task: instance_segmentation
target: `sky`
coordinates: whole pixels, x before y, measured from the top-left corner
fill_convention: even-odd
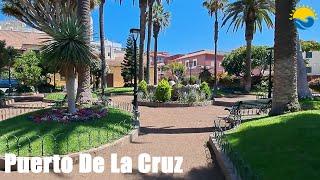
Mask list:
[[[206,9],[202,7],[203,0],[172,0],[171,5],[165,5],[166,10],[170,11],[171,15],[171,22],[168,28],[160,33],[158,45],[159,51],[165,51],[171,54],[188,53],[205,49],[213,49],[213,18],[210,17]],[[116,0],[107,0],[105,6],[105,33],[108,40],[121,43],[124,48],[128,37],[130,28],[139,27],[139,7],[137,2],[134,6],[131,0],[125,0],[121,6]],[[219,32],[218,51],[229,52],[234,49],[245,45],[244,29],[240,29],[236,32],[231,31],[227,32],[227,27],[222,27]],[[274,29],[268,29],[264,26],[262,33],[258,32],[255,34],[253,44],[256,45],[266,45],[273,46],[274,42]],[[299,30],[300,39],[307,40],[313,40],[320,41],[320,21],[319,16],[312,28],[305,30]],[[311,7],[320,15],[320,7],[319,0],[300,0],[299,5],[305,5]],[[92,13],[94,28],[94,38],[99,39],[99,30],[98,7]],[[0,21],[10,18],[0,14],[0,15]],[[220,13],[220,25],[222,15]]]

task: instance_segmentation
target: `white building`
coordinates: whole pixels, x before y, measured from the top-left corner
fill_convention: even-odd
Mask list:
[[[118,57],[123,57],[123,54],[126,52],[123,49],[121,44],[119,43],[114,42],[107,40],[105,40],[105,46],[106,60],[114,60]],[[92,42],[92,44],[97,51],[100,52],[100,41],[95,41],[97,42]]]
[[[303,52],[303,58],[307,60],[307,71],[309,76],[311,76],[320,75],[320,51],[311,51],[309,52]]]

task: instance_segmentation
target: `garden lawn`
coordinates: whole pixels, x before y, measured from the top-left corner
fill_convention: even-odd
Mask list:
[[[42,137],[44,137],[44,155],[61,154],[67,154],[73,152],[77,152],[99,146],[103,144],[106,144],[120,138],[128,133],[131,129],[131,115],[125,112],[116,109],[110,108],[106,117],[88,122],[83,122],[64,124],[56,122],[50,122],[37,124],[30,120],[27,115],[23,115],[0,122],[0,156],[7,152],[6,141],[6,136],[9,140],[9,152],[17,154],[17,142],[15,137],[20,138],[19,142],[20,146],[20,156],[23,155],[41,156],[41,145]],[[29,142],[29,137],[32,150],[29,154]],[[54,144],[53,136],[57,139]]]
[[[319,179],[320,175],[320,110],[316,111],[306,111],[273,117],[263,118],[259,120],[243,123],[239,128],[227,133],[227,136],[233,148],[238,151],[243,158],[249,165],[252,169],[260,175],[263,180],[286,180]]]
[[[305,110],[320,110],[320,100],[318,99],[314,99],[316,100],[301,100],[300,103],[302,109]]]
[[[107,94],[112,94],[110,93],[115,94],[132,94],[133,92],[133,88],[131,87],[127,87],[113,88],[109,87],[111,88],[107,88],[106,91]]]
[[[53,101],[63,101],[66,95],[66,94],[62,92],[58,92],[56,93],[51,93],[45,94],[47,95],[43,98],[46,100]]]

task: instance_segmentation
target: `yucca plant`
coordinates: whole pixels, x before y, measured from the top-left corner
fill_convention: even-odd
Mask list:
[[[84,25],[80,24],[76,16],[70,16],[62,19],[61,23],[54,26],[49,26],[44,29],[51,37],[51,38],[45,41],[46,45],[42,48],[42,52],[47,61],[47,63],[59,70],[61,74],[65,75],[66,79],[66,87],[67,91],[68,107],[69,113],[73,113],[76,112],[76,105],[75,100],[76,96],[75,92],[76,70],[77,67],[89,65],[91,61],[95,57],[93,53],[93,49],[87,44],[86,39],[85,29]]]

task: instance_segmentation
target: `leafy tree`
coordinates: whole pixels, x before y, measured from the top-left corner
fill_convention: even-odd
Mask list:
[[[155,4],[153,8],[153,28],[154,46],[154,84],[157,85],[158,83],[158,64],[157,60],[158,46],[158,38],[160,30],[162,30],[170,25],[170,13],[165,11],[162,5],[160,4]]]
[[[172,62],[174,63],[171,63],[165,66],[167,67],[163,68],[166,69],[170,71],[172,75],[176,77],[177,80],[182,80],[185,72],[186,71],[186,67],[182,64],[177,62]]]
[[[302,51],[306,52],[311,51],[320,51],[320,43],[315,41],[303,41],[302,39],[301,44]]]
[[[123,61],[121,64],[121,75],[123,78],[126,86],[130,85],[131,87],[133,83],[133,81],[132,83],[134,76],[134,46],[133,37],[131,36],[129,36],[127,40],[125,56]],[[138,54],[138,49],[137,52]]]
[[[25,85],[30,86],[36,87],[43,79],[43,76],[41,76],[42,70],[40,66],[41,61],[38,55],[33,51],[28,51],[21,56],[16,59],[15,58],[15,62],[13,66],[14,70],[14,74],[13,72],[14,77]]]
[[[2,69],[6,66],[12,65],[15,57],[19,54],[17,50],[16,50],[12,47],[6,47],[6,45],[5,41],[0,41],[0,79],[2,74],[3,75]]]
[[[234,50],[223,59],[222,65],[228,73],[230,75],[234,75],[239,77],[244,75],[245,73],[245,69],[246,63],[245,65],[246,53],[246,47],[241,47],[239,48]],[[268,51],[266,46],[252,46],[252,68],[254,69],[258,68],[261,72],[267,68],[269,64],[268,59]]]
[[[204,66],[201,70],[201,72],[199,74],[199,79],[203,82],[205,82],[209,83],[212,79],[212,73],[211,73],[209,68],[206,66]]]
[[[273,23],[270,17],[270,13],[275,13],[275,7],[274,0],[237,0],[226,7],[225,15],[224,20],[222,25],[225,25],[230,20],[229,30],[232,25],[234,26],[233,31],[237,31],[241,27],[245,26],[245,37],[247,45],[246,46],[246,52],[245,71],[244,78],[246,83],[244,88],[246,92],[251,90],[251,63],[252,53],[251,48],[254,35],[257,29],[262,31],[262,22],[266,22],[267,27],[273,27]]]

